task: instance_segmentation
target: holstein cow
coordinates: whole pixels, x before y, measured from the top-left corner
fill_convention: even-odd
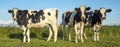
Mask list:
[[[107,11],[108,13],[112,11],[111,9],[106,9],[103,7],[98,10],[91,11],[90,10],[88,19],[89,25],[91,25],[93,27],[94,35],[94,41],[99,41],[99,31],[101,28],[102,22],[105,18],[106,20],[106,15]]]
[[[63,32],[63,40],[64,38],[65,25],[69,26],[68,27],[69,41],[71,41],[71,34],[70,36],[71,29],[70,31],[71,27],[74,27],[75,33],[76,34],[75,39],[75,43],[79,42],[78,41],[78,37],[80,39],[81,36],[81,42],[85,42],[83,40],[83,35],[84,35],[86,39],[86,35],[84,33],[84,27],[86,20],[86,11],[90,10],[90,7],[87,7],[83,5],[78,8],[74,8],[76,9],[74,11],[70,11],[64,12],[62,18]]]
[[[23,40],[23,42],[26,42],[26,38],[27,36],[27,41],[30,42],[30,36],[29,29],[33,27],[36,28],[42,28],[47,25],[49,25],[49,32],[50,32],[49,36],[47,40],[48,42],[51,38],[51,37],[53,34],[54,32],[54,42],[56,42],[57,38],[58,30],[57,26],[57,22],[58,10],[56,8],[52,8],[40,10],[38,11],[24,10],[20,10],[16,8],[11,9],[13,10],[8,10],[9,13],[12,13],[13,18],[18,24],[23,31],[23,37],[24,35]]]

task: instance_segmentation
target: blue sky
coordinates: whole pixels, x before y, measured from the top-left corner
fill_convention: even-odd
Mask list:
[[[0,24],[8,24],[13,22],[12,17],[12,15],[8,13],[9,8],[10,9],[14,9],[12,8],[16,7],[20,9],[28,9],[37,10],[49,8],[57,8],[59,10],[58,23],[62,23],[61,22],[62,13],[68,10],[72,10],[76,7],[79,7],[80,5],[84,5],[92,7],[91,8],[91,10],[98,9],[101,7],[104,7],[108,9],[109,8],[113,9],[112,10],[112,12],[107,14],[106,18],[108,19],[104,20],[103,24],[112,25],[116,25],[114,24],[119,25],[120,25],[120,10],[119,12],[120,6],[120,0],[0,0]]]

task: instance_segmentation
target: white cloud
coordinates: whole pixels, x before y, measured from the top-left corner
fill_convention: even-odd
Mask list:
[[[0,20],[0,24],[5,24],[6,25],[13,24],[16,23],[12,20],[4,21],[6,20]]]

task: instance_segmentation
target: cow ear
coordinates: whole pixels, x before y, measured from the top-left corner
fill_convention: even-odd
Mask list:
[[[87,11],[91,9],[91,7],[87,7],[86,9]]]
[[[106,12],[108,12],[108,13],[112,11],[111,9],[107,9]]]
[[[12,10],[8,10],[9,14],[10,13],[14,12]]]
[[[75,8],[76,11],[79,11],[79,8]]]

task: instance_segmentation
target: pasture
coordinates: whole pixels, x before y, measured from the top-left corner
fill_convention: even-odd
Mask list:
[[[85,31],[87,32],[85,32],[88,38],[88,39],[85,40],[84,38],[84,43],[81,43],[79,39],[79,42],[77,43],[74,42],[75,38],[75,36],[74,38],[75,34],[72,28],[72,35],[71,33],[72,37],[72,41],[68,41],[68,39],[67,28],[65,32],[66,32],[65,38],[66,36],[65,40],[62,40],[62,30],[60,26],[58,34],[58,39],[56,43],[54,43],[53,38],[52,36],[52,40],[51,40],[48,42],[46,42],[49,32],[47,31],[49,31],[48,28],[44,27],[46,28],[39,29],[38,27],[38,29],[32,28],[34,29],[30,29],[30,33],[31,41],[30,43],[23,43],[22,40],[22,36],[23,38],[22,33],[23,31],[16,27],[0,27],[0,47],[120,47],[120,26],[103,26],[101,30],[100,31],[100,41],[96,42],[93,41],[93,33],[92,28],[86,28]]]

